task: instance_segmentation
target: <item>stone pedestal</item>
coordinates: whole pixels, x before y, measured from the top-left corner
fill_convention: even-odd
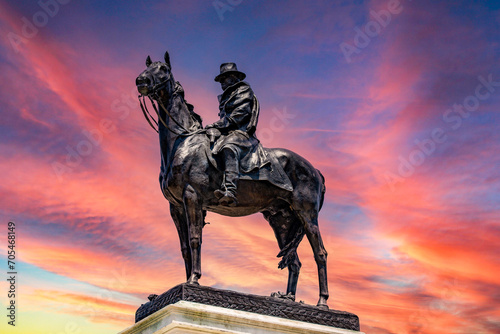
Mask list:
[[[181,284],[158,296],[154,295],[150,296],[150,301],[140,307],[136,313],[136,324],[118,334],[207,333],[227,333],[240,334],[244,333],[261,334],[287,333],[338,334],[364,334],[359,331],[359,320],[357,316],[351,313],[341,311],[327,310],[313,306],[275,298],[246,294],[200,286]]]
[[[349,330],[276,317],[218,307],[185,301],[181,301],[167,306],[119,333],[120,334],[194,334],[202,333],[239,334],[245,333],[258,334],[352,334],[364,334],[358,331]]]

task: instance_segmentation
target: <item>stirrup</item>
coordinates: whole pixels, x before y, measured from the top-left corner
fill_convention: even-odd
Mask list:
[[[219,204],[225,206],[233,207],[237,206],[238,202],[235,195],[234,196],[232,192],[226,190],[225,192],[220,190],[216,190],[214,193],[216,197],[222,195],[222,197],[218,198],[219,200]]]
[[[224,198],[225,192],[225,191],[220,189],[218,189],[214,191],[214,195],[219,201],[223,196]]]

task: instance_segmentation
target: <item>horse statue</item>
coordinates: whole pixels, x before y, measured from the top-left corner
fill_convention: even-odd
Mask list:
[[[327,273],[327,253],[324,247],[318,225],[318,214],[323,203],[325,190],[324,179],[321,173],[306,160],[294,152],[282,148],[266,149],[268,153],[273,155],[292,184],[292,190],[285,190],[267,181],[241,178],[238,188],[238,204],[234,207],[220,205],[214,194],[222,182],[223,172],[217,168],[217,164],[211,153],[211,142],[203,126],[201,117],[193,111],[193,106],[186,102],[182,86],[173,79],[169,55],[167,51],[164,56],[165,62],[156,61],[152,62],[148,55],[146,62],[147,67],[136,79],[141,108],[148,122],[159,134],[161,153],[161,168],[159,180],[162,192],[170,204],[170,213],[178,232],[188,284],[197,284],[201,274],[201,254],[202,232],[207,211],[234,217],[245,216],[260,212],[269,223],[275,234],[280,250],[278,257],[282,258],[278,266],[281,270],[287,266],[289,273],[286,293],[272,293],[276,297],[294,300],[301,265],[297,253],[297,248],[305,234],[312,248],[318,271],[319,287],[319,298],[317,306],[327,309],[328,290]],[[157,115],[152,116],[147,108],[146,96],[150,101]]]

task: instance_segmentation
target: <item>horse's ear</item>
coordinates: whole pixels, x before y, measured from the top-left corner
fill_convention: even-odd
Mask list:
[[[171,69],[170,58],[168,51],[166,51],[164,55],[165,62]]]
[[[146,63],[145,63],[148,68],[152,63],[152,61],[149,55],[148,54],[146,61]]]

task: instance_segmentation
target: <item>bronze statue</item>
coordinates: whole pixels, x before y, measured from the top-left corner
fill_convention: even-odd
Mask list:
[[[201,118],[184,98],[184,91],[180,83],[175,81],[171,71],[169,55],[165,53],[165,62],[152,62],[148,55],[146,62],[147,69],[136,78],[141,108],[150,125],[159,133],[161,153],[161,168],[159,180],[162,192],[170,204],[170,213],[178,231],[188,284],[197,284],[201,274],[201,253],[202,231],[207,210],[227,216],[243,216],[261,212],[274,231],[280,250],[278,257],[283,257],[277,266],[281,269],[288,267],[289,273],[286,295],[276,294],[280,297],[294,300],[301,265],[296,250],[305,234],[311,245],[318,268],[319,292],[318,306],[327,308],[328,291],[327,272],[327,253],[324,247],[318,225],[318,215],[324,200],[325,187],[323,175],[306,160],[293,152],[285,149],[264,149],[254,135],[259,112],[259,104],[249,85],[242,81],[246,75],[238,71],[234,63],[221,64],[220,74],[214,79],[222,84],[223,92],[219,98],[220,106],[220,120],[204,129]],[[154,118],[146,108],[146,97],[150,100],[156,113]]]

